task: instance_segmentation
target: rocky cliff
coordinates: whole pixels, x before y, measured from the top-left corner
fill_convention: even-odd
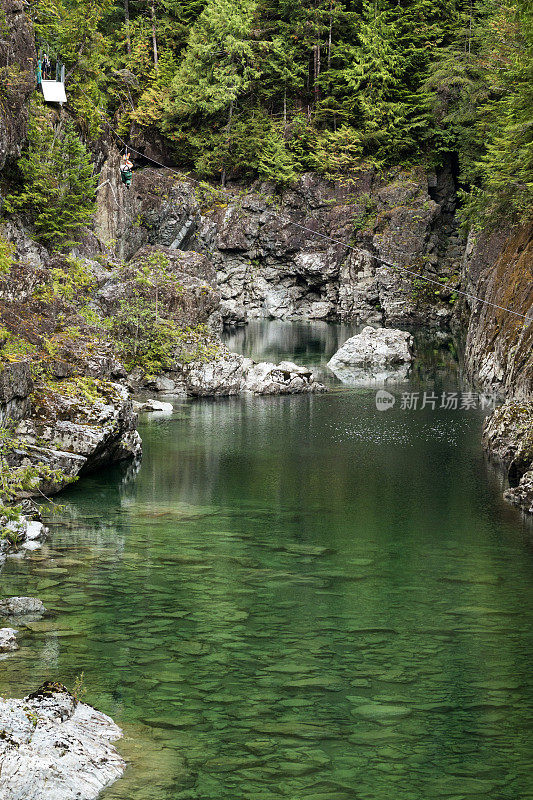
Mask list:
[[[35,86],[35,71],[36,55],[33,31],[30,22],[25,14],[23,0],[2,0],[0,7],[0,19],[2,30],[0,40],[0,81],[2,92],[2,101],[0,105],[0,169],[4,168],[7,161],[19,156],[26,137],[29,109],[29,98]]]
[[[486,302],[468,301],[469,313],[465,357],[465,367],[470,379],[485,389],[498,391],[503,397],[511,395],[519,399],[533,396],[533,223],[517,227],[512,232],[504,228],[470,235],[464,258],[463,279],[465,289]]]
[[[428,174],[421,169],[397,169],[381,175],[373,167],[362,167],[356,179],[348,182],[330,181],[313,174],[302,175],[293,188],[278,196],[272,186],[233,187],[222,194],[183,180],[169,170],[139,169],[131,193],[124,194],[116,182],[116,154],[111,154],[102,171],[103,181],[96,230],[101,239],[113,241],[118,255],[129,258],[145,243],[201,252],[215,265],[224,321],[241,323],[250,317],[299,318],[446,326],[452,315],[464,244],[454,222],[455,192],[452,173]],[[414,272],[412,276],[385,265],[385,261]],[[432,286],[417,278],[419,274],[436,281]]]
[[[470,235],[465,253],[463,269],[463,283],[467,291],[487,302],[468,300],[465,369],[470,379],[484,390],[498,393],[505,403],[486,421],[483,437],[484,448],[489,458],[505,470],[509,483],[506,498],[529,513],[533,513],[533,371],[533,224],[526,224],[510,230],[503,228]]]

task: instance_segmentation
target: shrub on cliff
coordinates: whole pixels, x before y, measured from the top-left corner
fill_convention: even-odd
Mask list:
[[[34,114],[29,125],[27,150],[18,163],[23,179],[22,189],[6,197],[4,208],[9,213],[20,211],[28,215],[34,227],[37,238],[45,244],[58,247],[65,247],[72,244],[80,227],[90,221],[94,210],[96,181],[88,152],[69,120],[60,123],[54,128],[45,115],[39,116]]]

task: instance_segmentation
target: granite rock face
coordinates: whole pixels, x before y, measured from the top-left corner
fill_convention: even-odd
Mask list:
[[[248,318],[265,316],[275,318],[337,319],[393,324],[409,322],[439,326],[448,324],[453,310],[450,299],[459,274],[463,247],[453,216],[455,205],[453,179],[449,171],[435,177],[419,169],[378,174],[372,167],[363,168],[351,185],[327,180],[315,174],[305,174],[279,198],[274,197],[271,185],[257,183],[244,192],[228,191],[221,200],[215,189],[212,197],[203,197],[192,183],[180,179],[169,170],[140,169],[134,176],[135,192],[125,193],[116,182],[113,153],[104,166],[114,191],[101,198],[97,229],[100,236],[117,239],[117,254],[130,258],[146,244],[202,252],[215,267],[223,319],[230,324],[241,324]],[[417,280],[385,265],[385,261],[425,274],[440,282],[439,291],[421,289]],[[121,219],[125,214],[138,221],[134,231]],[[331,236],[333,242],[314,234]]]
[[[30,363],[22,361],[0,365],[0,425],[5,425],[8,419],[15,420],[23,418],[30,410],[30,401],[29,397],[33,388]]]
[[[111,743],[122,735],[120,728],[106,715],[83,703],[78,702],[61,684],[45,684],[38,691],[22,700],[0,699],[0,729],[3,734],[0,738],[0,795],[3,800],[95,800],[102,790],[123,774],[126,764]]]
[[[469,236],[463,267],[463,282],[466,290],[486,302],[470,299],[466,302],[467,332],[465,355],[465,371],[472,381],[485,391],[498,394],[507,401],[485,422],[483,445],[490,459],[506,471],[510,487],[504,494],[507,500],[533,514],[533,477],[531,469],[533,446],[533,416],[531,409],[533,392],[533,224],[525,224],[510,230],[502,228]]]
[[[469,312],[465,356],[465,366],[468,376],[484,390],[495,391],[505,397],[533,398],[533,223],[510,230],[501,228],[484,233],[470,234],[463,264],[463,282],[466,290],[487,302],[482,303],[468,299]]]
[[[226,208],[217,207],[203,215],[194,246],[205,249],[216,263],[219,288],[231,320],[239,309],[245,308],[248,317],[265,316],[276,318],[336,319],[393,324],[403,321],[445,324],[452,314],[444,289],[440,297],[416,292],[411,278],[385,265],[387,261],[399,267],[408,266],[451,284],[459,268],[461,248],[457,246],[450,211],[451,186],[441,186],[441,195],[431,190],[427,175],[421,171],[397,172],[384,177],[368,167],[362,170],[353,185],[345,186],[310,174],[302,175],[295,186],[284,193],[279,204],[272,203],[268,196],[268,187],[258,187],[238,202],[229,202]],[[335,241],[331,241],[314,234],[324,234]]]
[[[515,487],[507,489],[504,493],[505,499],[525,512],[533,515],[533,468],[522,476],[518,485]]]

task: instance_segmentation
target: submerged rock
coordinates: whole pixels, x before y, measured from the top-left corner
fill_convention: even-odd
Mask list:
[[[194,362],[184,367],[183,376],[188,394],[195,396],[224,396],[245,393],[268,395],[290,394],[327,391],[325,387],[316,380],[311,370],[288,361],[284,361],[277,365],[267,362],[256,363],[251,359],[232,353],[228,353],[218,360],[205,363]]]
[[[158,401],[153,399],[148,399],[147,401],[138,403],[134,401],[134,407],[135,411],[152,412],[161,412],[169,414],[173,412],[173,407],[171,403]]]
[[[376,722],[387,722],[409,716],[412,711],[408,708],[401,706],[385,704],[375,702],[361,705],[355,707],[352,713]]]
[[[36,619],[44,614],[47,610],[41,600],[34,597],[16,596],[0,601],[0,616],[12,617],[31,616]]]
[[[0,525],[5,535],[0,538],[0,567],[3,563],[8,553],[15,551],[19,551],[15,554],[22,555],[22,550],[35,550],[40,548],[48,533],[48,529],[39,521],[29,519],[23,514],[19,514],[18,518],[7,521],[7,517],[0,517]],[[32,502],[27,500],[23,502],[28,504]],[[27,513],[33,513],[30,508]]]
[[[340,380],[346,383],[372,380],[376,381],[397,380],[402,380],[407,376],[413,357],[412,353],[413,337],[407,332],[395,329],[377,328],[367,326],[358,334],[348,339],[329,361],[328,366]]]
[[[120,728],[109,717],[86,704],[78,702],[61,684],[46,683],[34,693],[21,700],[0,699],[0,777],[0,795],[3,800],[94,800],[103,790],[123,774],[126,764],[111,743],[122,735]]]

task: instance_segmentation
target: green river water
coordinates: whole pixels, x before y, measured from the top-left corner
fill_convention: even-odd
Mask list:
[[[533,798],[533,635],[531,526],[502,501],[498,479],[484,464],[480,446],[480,410],[402,410],[376,411],[375,387],[345,388],[331,378],[332,391],[325,395],[176,402],[173,416],[146,417],[140,424],[145,454],[140,469],[114,469],[86,478],[63,495],[64,508],[50,522],[51,536],[45,547],[23,559],[9,559],[1,575],[1,593],[38,595],[52,613],[20,633],[21,650],[0,662],[0,693],[20,697],[49,677],[70,685],[83,672],[88,701],[111,715],[126,731],[119,747],[131,763],[124,778],[104,793],[104,800],[439,800],[525,800]],[[319,368],[352,331],[341,326],[256,323],[230,337],[230,347],[264,358],[291,357]],[[411,379],[392,391],[449,391],[462,388],[452,359],[428,346]]]

